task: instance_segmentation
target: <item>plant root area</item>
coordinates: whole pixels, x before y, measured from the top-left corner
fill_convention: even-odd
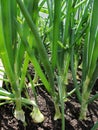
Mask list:
[[[28,108],[24,106],[23,109],[25,112],[26,121],[26,125],[25,125],[20,121],[19,121],[13,116],[15,106],[12,104],[7,104],[0,107],[0,130],[61,130],[61,119],[54,121],[53,117],[54,117],[55,110],[54,109],[54,105],[51,98],[48,93],[44,90],[43,85],[42,87],[38,87],[37,89],[38,97],[37,95],[38,103],[39,107],[45,118],[45,120],[41,123],[37,124],[33,122],[30,116],[30,114],[31,110]],[[91,130],[91,129],[98,120],[98,100],[95,100],[93,103],[89,104],[87,114],[86,120],[82,120],[82,121],[79,120],[80,104],[79,104],[77,99],[74,93],[71,97],[69,97],[68,101],[65,102],[65,123],[66,127],[65,130]],[[98,92],[97,83],[96,85],[92,91],[91,95],[93,95]],[[69,87],[70,89],[70,86]]]

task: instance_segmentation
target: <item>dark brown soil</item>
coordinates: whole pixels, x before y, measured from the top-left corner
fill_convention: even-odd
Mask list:
[[[37,91],[38,93],[38,101],[39,107],[42,113],[44,114],[45,118],[44,122],[39,124],[37,124],[33,123],[33,122],[30,116],[29,116],[31,111],[30,110],[30,109],[24,107],[23,109],[25,110],[26,120],[27,126],[24,126],[21,121],[18,121],[18,120],[14,118],[13,113],[14,109],[14,105],[13,104],[1,106],[0,109],[0,130],[61,130],[61,120],[54,121],[53,119],[54,115],[54,105],[51,99],[51,98],[43,88],[39,87]],[[80,105],[77,100],[74,94],[65,104],[65,114],[66,130],[91,130],[91,129],[93,126],[98,120],[98,100],[95,101],[89,105],[87,115],[87,119],[82,121],[81,121],[77,118],[79,117]],[[97,88],[96,92],[98,90]],[[95,89],[94,92],[95,94]]]
[[[13,116],[14,108],[15,107],[14,104],[9,104],[1,106],[0,107],[0,130],[61,130],[61,120],[54,121],[53,117],[54,117],[55,110],[54,109],[54,105],[51,98],[47,92],[45,90],[43,86],[39,86],[41,87],[37,87],[37,91],[38,97],[37,95],[38,103],[39,107],[41,111],[45,117],[45,119],[43,123],[37,124],[33,123],[32,118],[31,120],[30,113],[32,111],[28,108],[31,108],[32,110],[32,107],[26,108],[27,107],[23,107],[23,109],[25,112],[26,121],[27,125],[25,126],[23,125],[21,121],[19,121]],[[91,130],[91,129],[98,120],[98,99],[93,102],[94,103],[89,104],[87,113],[87,117],[86,120],[80,121],[79,118],[80,105],[77,99],[75,94],[74,94],[67,100],[69,101],[65,102],[65,122],[66,126],[65,130]],[[92,91],[91,96],[96,95],[94,94],[98,93],[98,80],[97,80],[95,85]],[[31,65],[31,68],[29,65],[29,70],[32,77],[34,76],[34,72]],[[70,85],[68,85],[68,91],[72,90],[73,84],[71,84],[72,81],[68,81],[70,82]],[[71,79],[70,75],[69,78],[70,79]],[[96,130],[98,130],[97,128]],[[30,91],[29,92],[30,94]],[[31,95],[32,97],[32,94]]]

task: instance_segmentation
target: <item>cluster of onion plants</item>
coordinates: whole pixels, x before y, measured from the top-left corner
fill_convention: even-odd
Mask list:
[[[94,95],[91,99],[89,99],[92,89],[97,78],[98,72],[98,55],[97,51],[98,47],[98,19],[97,15],[98,9],[97,10],[98,0],[35,0],[37,1],[31,0],[0,0],[0,57],[2,61],[5,71],[6,79],[4,78],[3,80],[10,83],[11,87],[11,91],[6,90],[1,87],[0,90],[0,100],[4,100],[1,104],[15,102],[15,116],[16,118],[25,122],[25,117],[22,108],[23,105],[33,105],[33,109],[31,115],[35,122],[40,122],[44,120],[44,117],[38,108],[35,87],[37,84],[39,77],[41,80],[43,85],[47,91],[51,96],[54,103],[55,111],[54,119],[56,120],[60,118],[62,119],[62,130],[65,130],[65,126],[64,105],[69,96],[75,93],[81,105],[80,114],[79,120],[86,119],[86,115],[88,104],[98,98],[98,94]],[[25,78],[27,74],[27,70],[29,62],[31,62],[33,66],[35,72],[33,82],[31,79],[30,75],[28,75],[30,84],[26,84]],[[23,97],[21,92],[28,87],[31,87],[32,91],[35,96],[35,100],[32,100],[27,97]],[[69,92],[67,92],[69,69],[72,74],[73,84],[74,82],[74,88]],[[77,78],[77,73],[80,65],[82,74],[80,83]],[[36,118],[40,116],[41,117],[40,121]]]
[[[16,20],[20,18],[17,14],[21,15],[17,8],[17,4],[16,0],[10,1],[12,0],[3,1],[1,0],[0,3],[0,34],[1,32],[0,39],[0,57],[2,61],[4,67],[6,78],[2,79],[6,82],[9,82],[12,90],[8,89],[7,90],[1,87],[0,88],[0,100],[2,100],[2,102],[0,104],[1,105],[8,103],[14,102],[15,104],[15,108],[14,115],[17,119],[23,121],[21,122],[25,123],[25,115],[23,109],[22,111],[22,106],[25,105],[32,105],[33,107],[33,111],[32,109],[33,115],[31,112],[31,115],[34,121],[37,122],[41,122],[44,118],[39,109],[36,103],[36,100],[31,100],[30,98],[22,97],[22,94],[21,94],[26,85],[25,78],[25,77],[27,73],[27,69],[29,61],[29,58],[27,52],[26,52],[22,42],[22,40],[20,40],[18,33],[17,35],[16,24],[15,26]],[[37,119],[36,117],[41,117],[41,121],[40,118]]]

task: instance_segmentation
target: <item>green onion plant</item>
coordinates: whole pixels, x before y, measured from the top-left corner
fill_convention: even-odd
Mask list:
[[[98,47],[98,22],[97,11],[98,11],[97,7],[98,1],[96,0],[95,0],[90,4],[91,12],[91,17],[89,19],[89,25],[87,31],[87,33],[85,37],[85,41],[84,54],[84,59],[85,61],[83,63],[83,79],[82,83],[83,81],[82,90],[82,99],[81,106],[80,119],[84,119],[86,117],[87,105],[88,105],[87,102],[89,98],[90,94],[91,91],[98,76],[98,55],[97,51]]]
[[[0,41],[0,56],[6,72],[8,78],[11,84],[13,93],[14,94],[16,98],[15,103],[16,103],[15,116],[16,118],[23,121],[23,123],[25,119],[24,114],[24,113],[21,108],[22,107],[21,104],[21,93],[20,89],[18,85],[19,85],[19,77],[17,76],[19,76],[18,72],[19,74],[18,68],[21,63],[18,63],[17,59],[16,48],[18,53],[19,49],[19,47],[17,47],[16,42],[17,38],[16,40],[16,30],[14,28],[13,23],[13,16],[16,17],[16,1],[14,1],[12,2],[7,0],[6,2],[1,0],[0,3],[0,34],[1,32]],[[13,7],[14,5],[14,9],[13,11]],[[13,31],[14,30],[14,33]],[[21,114],[18,114],[19,113]]]
[[[97,14],[98,10],[97,7],[98,3],[97,0],[35,0],[37,1],[31,0],[0,0],[0,57],[2,61],[5,71],[7,77],[2,80],[10,83],[11,87],[11,91],[5,89],[0,86],[0,100],[2,100],[1,105],[8,103],[15,102],[15,112],[14,114],[16,118],[24,122],[25,120],[24,112],[22,109],[22,105],[32,105],[33,107],[31,114],[33,121],[38,123],[43,121],[44,117],[40,111],[38,107],[37,100],[37,95],[35,89],[36,84],[40,78],[42,83],[47,91],[51,96],[54,103],[55,111],[54,120],[61,119],[62,121],[62,130],[65,130],[65,116],[64,112],[65,108],[64,103],[67,101],[68,97],[75,93],[79,102],[81,105],[80,111],[80,115],[79,119],[81,120],[86,118],[86,115],[88,104],[92,102],[98,98],[98,93],[89,99],[91,92],[95,82],[98,77],[98,52],[97,54],[98,46],[98,19]],[[27,84],[25,80],[27,74],[27,70],[29,62],[31,62],[33,66],[34,72],[34,78],[32,82],[30,75],[28,76],[29,78],[30,84]],[[29,96],[23,97],[22,94],[23,89],[27,89],[29,86],[34,94],[34,101]],[[69,72],[71,72],[73,81],[74,87],[70,92],[67,92],[69,82],[68,77]],[[79,69],[80,69],[82,73],[80,82],[78,82],[77,74]],[[37,117],[41,117],[39,121]]]
[[[25,117],[24,112],[22,109],[22,105],[25,104],[33,105],[35,107],[37,106],[35,102],[30,100],[31,99],[23,98],[21,94],[22,90],[25,86],[25,78],[29,61],[28,55],[26,53],[24,47],[19,39],[19,37],[17,34],[17,32],[15,26],[15,19],[17,19],[17,13],[19,13],[17,10],[17,5],[16,0],[12,0],[14,1],[12,2],[9,0],[5,1],[7,2],[1,0],[0,3],[0,34],[1,32],[0,41],[0,55],[3,65],[5,69],[5,72],[7,76],[8,80],[9,83],[10,81],[11,88],[11,92],[9,92],[6,90],[2,88],[0,88],[0,100],[5,100],[1,105],[12,102],[15,102],[15,107],[14,116],[19,120],[20,120],[25,123]],[[8,81],[6,80],[4,79],[4,81]]]

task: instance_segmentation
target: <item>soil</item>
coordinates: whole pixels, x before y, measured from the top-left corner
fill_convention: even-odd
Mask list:
[[[55,110],[54,109],[54,105],[51,98],[44,88],[43,86],[39,86],[41,87],[37,87],[37,91],[38,97],[37,95],[38,103],[39,107],[44,116],[45,116],[45,120],[41,123],[37,124],[33,122],[30,116],[30,114],[31,110],[29,108],[25,107],[23,107],[23,109],[25,112],[26,121],[27,125],[25,127],[22,122],[17,120],[13,115],[14,108],[14,104],[9,104],[1,106],[0,107],[0,130],[61,130],[61,119],[54,121],[53,117],[54,117]],[[94,103],[89,104],[87,113],[87,117],[86,120],[80,121],[79,118],[80,105],[74,93],[70,98],[69,96],[69,100],[65,102],[65,119],[66,129],[64,130],[91,130],[91,129],[98,120],[98,99],[93,102]],[[92,91],[91,96],[95,94],[96,93],[98,93],[98,89],[97,84],[98,86],[98,81],[97,81]],[[73,87],[71,83],[68,87],[70,88]],[[96,130],[98,130],[97,128]]]

